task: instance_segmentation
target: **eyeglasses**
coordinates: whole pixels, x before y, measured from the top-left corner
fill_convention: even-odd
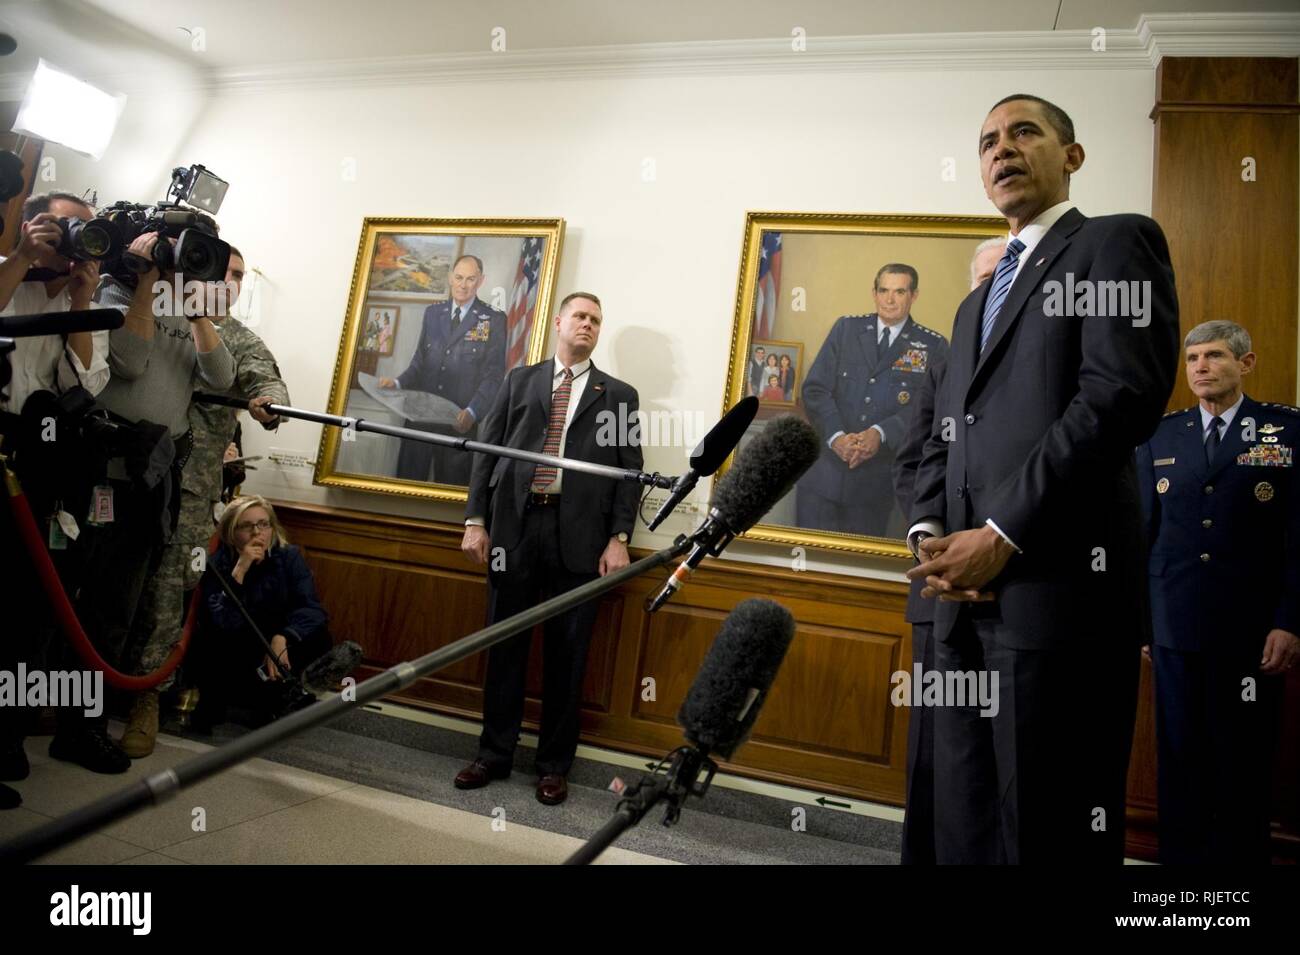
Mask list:
[[[258,532],[269,530],[273,527],[270,521],[265,519],[254,522],[242,522],[235,525],[235,530],[239,532],[257,531]]]

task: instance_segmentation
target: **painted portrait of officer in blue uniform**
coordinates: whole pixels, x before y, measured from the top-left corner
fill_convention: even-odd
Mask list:
[[[825,444],[819,460],[796,486],[797,525],[802,528],[881,537],[902,535],[901,515],[896,514],[891,472],[894,453],[901,443],[911,415],[911,401],[931,364],[947,360],[948,342],[941,334],[916,322],[910,312],[920,293],[917,269],[899,262],[881,266],[872,285],[876,311],[865,315],[847,315],[837,319],[810,368],[800,391],[804,409]]]
[[[478,423],[490,408],[505,375],[507,325],[505,313],[483,302],[477,294],[484,280],[483,262],[475,255],[462,255],[453,264],[449,278],[450,294],[448,300],[430,305],[424,312],[419,340],[407,368],[396,378],[380,378],[379,387],[424,391],[448,399],[460,409],[454,424],[444,428],[405,422],[407,427],[475,439]],[[403,439],[396,466],[396,478],[467,486],[473,456],[458,450]]]

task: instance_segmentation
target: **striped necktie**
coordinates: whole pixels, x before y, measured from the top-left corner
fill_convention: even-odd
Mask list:
[[[1015,276],[1019,257],[1026,247],[1019,239],[1013,238],[1006,247],[1003,257],[999,260],[985,304],[981,328],[980,347],[981,354],[989,339],[997,317],[1008,295]]]
[[[553,393],[547,436],[542,450],[543,454],[555,456],[559,454],[562,436],[564,432],[574,376],[571,370],[565,366],[563,370],[563,380]],[[557,479],[559,469],[546,465],[538,465],[535,469],[531,490],[536,493],[543,493]]]

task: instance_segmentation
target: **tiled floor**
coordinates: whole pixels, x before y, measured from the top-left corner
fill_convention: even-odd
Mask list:
[[[427,863],[544,864],[563,861],[582,840],[511,822],[510,818],[472,813],[265,760],[252,759],[182,793],[160,806],[143,810],[42,858],[41,862],[71,864]],[[203,744],[163,734],[153,756],[135,761],[129,773],[104,777],[47,757],[48,737],[28,738],[25,748],[33,768],[28,780],[10,784],[24,796],[22,808],[0,812],[0,840],[35,826],[208,748]],[[653,856],[612,847],[599,860],[605,864],[672,864]]]

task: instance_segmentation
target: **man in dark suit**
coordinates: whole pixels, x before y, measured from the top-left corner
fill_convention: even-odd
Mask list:
[[[762,346],[757,346],[754,351],[748,370],[748,395],[759,395],[764,385],[764,378],[766,371],[766,349]]]
[[[1267,864],[1270,859],[1270,789],[1286,671],[1300,662],[1300,487],[1293,455],[1300,431],[1300,408],[1257,402],[1242,392],[1242,378],[1253,370],[1256,359],[1248,332],[1234,321],[1215,320],[1194,327],[1185,338],[1187,380],[1199,405],[1167,414],[1148,443],[1138,449],[1138,474],[1152,545],[1149,563],[1158,746],[1159,851],[1161,863]]]
[[[885,536],[894,507],[890,464],[911,418],[910,402],[930,363],[947,358],[948,342],[938,333],[913,321],[909,311],[919,295],[917,270],[908,265],[893,262],[880,268],[872,285],[877,311],[873,314],[840,317],[832,327],[804,381],[801,394],[806,411],[825,444],[818,461],[798,483],[796,493],[796,522],[803,528],[876,536]]]
[[[931,707],[919,706],[909,713],[905,796],[906,804],[902,840],[901,863],[907,865],[934,864],[934,713]],[[916,473],[925,443],[932,427],[935,396],[946,362],[931,362],[916,391],[913,416],[903,441],[897,450],[892,471],[895,491],[902,514],[910,514]],[[920,596],[925,582],[919,579],[911,581],[904,620],[911,624],[913,679],[918,665],[924,674],[934,670],[933,621],[934,602]],[[971,291],[990,278],[1005,248],[1006,240],[1000,237],[982,242],[977,247],[971,263]]]
[[[1088,219],[1069,203],[1069,180],[1085,160],[1068,115],[1040,98],[1017,93],[993,106],[980,131],[979,151],[985,191],[1010,224],[1010,242],[990,281],[962,301],[955,320],[950,358],[936,397],[933,426],[918,469],[908,542],[921,561],[907,576],[927,581],[922,596],[942,598],[935,611],[935,667],[945,675],[970,674],[998,680],[997,705],[980,710],[954,695],[935,713],[936,855],[938,862],[1122,861],[1126,774],[1136,702],[1140,647],[1149,628],[1141,518],[1133,450],[1152,435],[1173,384],[1178,348],[1177,301],[1166,241],[1153,220],[1130,214]]]
[[[490,617],[494,623],[629,564],[627,545],[637,519],[639,485],[484,455],[475,455],[467,505],[463,550],[475,563],[489,563]],[[575,292],[565,298],[555,319],[557,339],[555,358],[511,371],[483,423],[482,441],[630,469],[642,469],[638,429],[611,436],[610,423],[635,422],[639,401],[635,388],[598,370],[589,359],[600,334],[603,315],[598,298],[590,293]],[[598,601],[592,600],[544,624],[542,716],[536,760],[538,800],[553,805],[567,798],[566,778],[577,747],[582,682]],[[531,633],[521,633],[491,648],[484,692],[484,724],[478,757],[455,778],[457,788],[476,788],[509,775],[522,720]]]
[[[505,314],[476,297],[484,279],[482,261],[474,255],[462,255],[453,265],[449,278],[450,299],[431,305],[425,310],[419,341],[407,369],[395,379],[382,377],[379,386],[424,391],[446,398],[461,408],[455,422],[449,427],[419,425],[409,421],[404,426],[439,433],[464,435],[473,440],[477,423],[493,403],[505,373],[507,327]],[[398,478],[420,481],[430,480],[430,463],[433,467],[432,479],[438,483],[465,485],[470,478],[471,456],[461,451],[402,439],[396,468]]]

